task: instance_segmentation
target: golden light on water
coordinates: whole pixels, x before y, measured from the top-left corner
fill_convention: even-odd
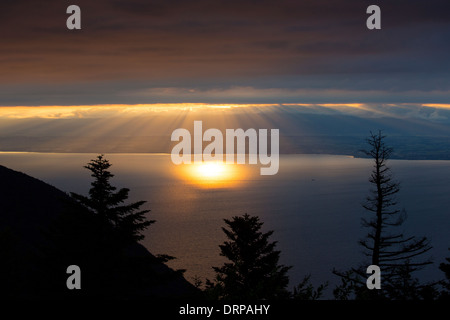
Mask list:
[[[187,182],[203,188],[226,188],[235,187],[243,183],[248,174],[248,172],[244,165],[230,164],[220,161],[205,161],[201,163],[184,164],[178,165],[178,173],[180,177]]]

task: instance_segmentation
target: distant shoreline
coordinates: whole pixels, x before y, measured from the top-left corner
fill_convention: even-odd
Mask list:
[[[71,155],[69,154],[77,155],[86,154],[96,155],[100,154],[121,155],[163,155],[170,156],[170,153],[166,152],[94,152],[86,151],[82,152],[46,151],[4,151],[0,150],[0,155],[27,154],[45,154],[49,155],[53,154],[58,155]],[[368,159],[370,158],[358,155],[343,154],[331,153],[286,153],[280,152],[280,155],[294,155],[317,156],[336,156],[352,158],[357,159]],[[415,158],[397,157],[393,156],[391,160],[419,161],[450,161],[450,158]]]

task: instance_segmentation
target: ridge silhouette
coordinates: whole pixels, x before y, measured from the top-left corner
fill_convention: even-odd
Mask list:
[[[173,270],[163,263],[164,259],[154,255],[136,241],[123,247],[99,233],[99,229],[104,227],[103,223],[91,215],[64,192],[44,182],[20,172],[0,166],[0,255],[2,262],[0,266],[0,278],[1,286],[0,297],[41,299],[50,298],[62,299],[67,297],[92,298],[97,297],[110,298],[166,298],[197,297],[200,291],[185,279],[182,275],[183,270]],[[66,286],[67,275],[66,268],[71,264],[79,265],[81,269],[81,290],[69,290]]]

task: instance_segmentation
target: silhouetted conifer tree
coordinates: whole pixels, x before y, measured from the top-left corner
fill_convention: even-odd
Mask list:
[[[441,296],[442,298],[450,300],[450,258],[446,258],[446,261],[449,263],[441,263],[439,267],[440,270],[444,272],[446,278],[443,282],[443,284],[445,291],[442,292]]]
[[[366,239],[361,240],[360,243],[367,251],[367,255],[371,257],[371,264],[378,265],[381,269],[385,279],[397,276],[396,268],[402,267],[408,264],[410,273],[427,264],[432,263],[428,260],[424,261],[411,262],[411,259],[419,256],[428,251],[432,248],[425,236],[417,240],[415,236],[405,237],[401,232],[392,232],[393,228],[401,225],[404,221],[407,213],[396,208],[397,202],[395,196],[400,190],[399,183],[394,181],[390,172],[390,168],[386,164],[393,150],[385,145],[384,140],[381,130],[378,134],[371,133],[371,137],[366,141],[372,148],[363,152],[374,160],[374,166],[369,181],[373,186],[370,197],[369,195],[363,207],[373,216],[369,219],[362,218],[363,225],[369,229]]]
[[[317,300],[322,297],[323,293],[323,292],[328,285],[328,283],[322,284],[317,287],[317,289],[311,284],[310,279],[310,275],[306,275],[303,279],[297,286],[295,286],[292,294],[292,298],[298,300]]]
[[[129,204],[123,204],[128,198],[129,188],[122,188],[116,191],[116,187],[112,186],[109,181],[114,175],[108,170],[111,165],[107,159],[105,159],[103,155],[99,155],[84,167],[92,172],[91,176],[94,178],[90,188],[88,197],[71,192],[71,196],[90,211],[101,218],[107,221],[118,233],[125,241],[130,242],[141,240],[145,237],[140,233],[144,230],[151,224],[155,222],[154,220],[147,220],[144,214],[151,210],[140,210],[140,207],[147,201],[140,201]]]
[[[174,258],[167,255],[153,255],[137,242],[145,237],[140,233],[154,221],[147,220],[145,214],[150,210],[139,210],[146,201],[141,201],[129,204],[124,204],[128,196],[129,189],[123,188],[117,191],[115,187],[111,185],[109,181],[113,176],[108,170],[111,165],[102,154],[84,167],[91,171],[94,178],[89,191],[89,197],[72,193],[66,204],[66,208],[51,225],[47,234],[48,244],[42,250],[51,260],[49,274],[59,275],[50,277],[49,285],[50,289],[61,288],[60,296],[90,298],[103,297],[101,298],[162,297],[169,294],[178,295],[194,295],[198,292],[182,277],[184,270],[173,270],[162,264]],[[64,282],[67,277],[63,269],[74,262],[82,269],[82,290],[66,290]]]
[[[373,169],[369,179],[373,187],[363,207],[369,214],[368,218],[362,218],[362,225],[367,228],[369,232],[365,238],[359,241],[360,245],[364,248],[365,254],[370,259],[370,263],[351,272],[342,273],[333,271],[344,279],[340,287],[335,290],[335,296],[343,298],[343,293],[352,291],[360,298],[372,298],[384,296],[395,299],[409,299],[418,298],[419,292],[423,290],[423,286],[419,286],[418,280],[412,277],[412,273],[426,265],[432,262],[428,260],[416,260],[432,248],[426,236],[418,239],[414,236],[405,237],[402,232],[396,231],[406,218],[406,212],[397,208],[396,194],[400,191],[400,185],[393,178],[387,163],[393,150],[384,143],[384,137],[380,130],[377,134],[373,134],[366,140],[371,149],[362,151],[373,160]],[[366,270],[368,264],[379,266],[381,271],[381,290],[365,290]]]
[[[289,297],[289,293],[286,289],[289,281],[287,272],[291,267],[278,264],[280,251],[274,250],[276,242],[269,242],[269,238],[274,231],[264,233],[260,231],[262,224],[257,217],[252,217],[246,214],[241,217],[236,216],[231,220],[224,219],[225,223],[230,229],[222,228],[228,239],[224,244],[220,245],[221,255],[227,258],[230,262],[225,263],[222,267],[213,267],[216,273],[216,278],[214,283],[207,279],[207,291],[212,297],[220,299],[256,299],[285,298]]]

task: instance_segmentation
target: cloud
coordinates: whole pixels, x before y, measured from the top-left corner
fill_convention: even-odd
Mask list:
[[[301,1],[257,1],[243,0],[211,1],[207,0],[179,1],[116,0],[76,1],[82,11],[82,31],[68,31],[65,26],[67,1],[44,1],[37,7],[34,0],[3,1],[0,16],[0,34],[2,41],[0,67],[0,82],[6,94],[0,102],[4,105],[51,104],[146,103],[171,100],[158,88],[167,88],[182,95],[171,99],[182,103],[181,97],[198,103],[202,96],[212,99],[226,93],[236,93],[229,99],[248,103],[247,93],[237,88],[254,88],[255,102],[261,102],[263,97],[279,97],[277,90],[291,100],[305,97],[313,102],[322,96],[327,101],[334,96],[330,92],[352,93],[366,101],[374,101],[384,96],[384,101],[424,99],[416,102],[444,102],[450,89],[448,52],[450,48],[448,10],[450,5],[444,1],[378,1],[382,11],[382,30],[371,32],[365,26],[367,1],[337,1],[333,0]],[[139,94],[148,91],[159,97],[159,101]],[[186,93],[184,88],[197,91],[197,97]],[[432,91],[439,92],[435,98]],[[136,94],[128,95],[133,89]]]
[[[175,86],[163,87],[145,87],[146,83],[127,82],[95,83],[87,83],[72,85],[63,84],[57,85],[42,85],[18,87],[13,85],[6,85],[2,87],[0,106],[33,106],[94,105],[163,104],[186,103],[221,104],[254,104],[307,103],[311,104],[330,103],[376,103],[380,104],[393,103],[415,103],[442,104],[449,101],[450,90],[435,90],[421,86],[413,86],[414,90],[399,88],[386,90],[381,86],[376,85],[372,88],[366,84],[361,84],[364,80],[355,76],[351,82],[355,85],[349,85],[348,82],[338,86],[328,79],[323,79],[322,83],[318,82],[303,83],[299,81],[293,84],[289,82],[276,84],[282,87],[267,87],[267,83],[257,81],[254,86],[218,86],[201,83],[192,87]],[[335,86],[339,88],[329,88]]]
[[[131,100],[147,101],[165,103],[190,102],[221,103],[371,103],[380,102],[385,103],[387,100],[393,103],[399,103],[423,101],[426,102],[433,100],[438,101],[447,101],[450,94],[450,91],[404,90],[399,90],[386,92],[381,88],[367,89],[363,88],[347,89],[344,87],[337,89],[331,89],[324,85],[323,87],[311,88],[301,88],[261,88],[249,86],[245,87],[239,86],[224,88],[182,88],[178,87],[156,88],[152,88],[140,90],[131,90],[122,92],[121,95]]]

